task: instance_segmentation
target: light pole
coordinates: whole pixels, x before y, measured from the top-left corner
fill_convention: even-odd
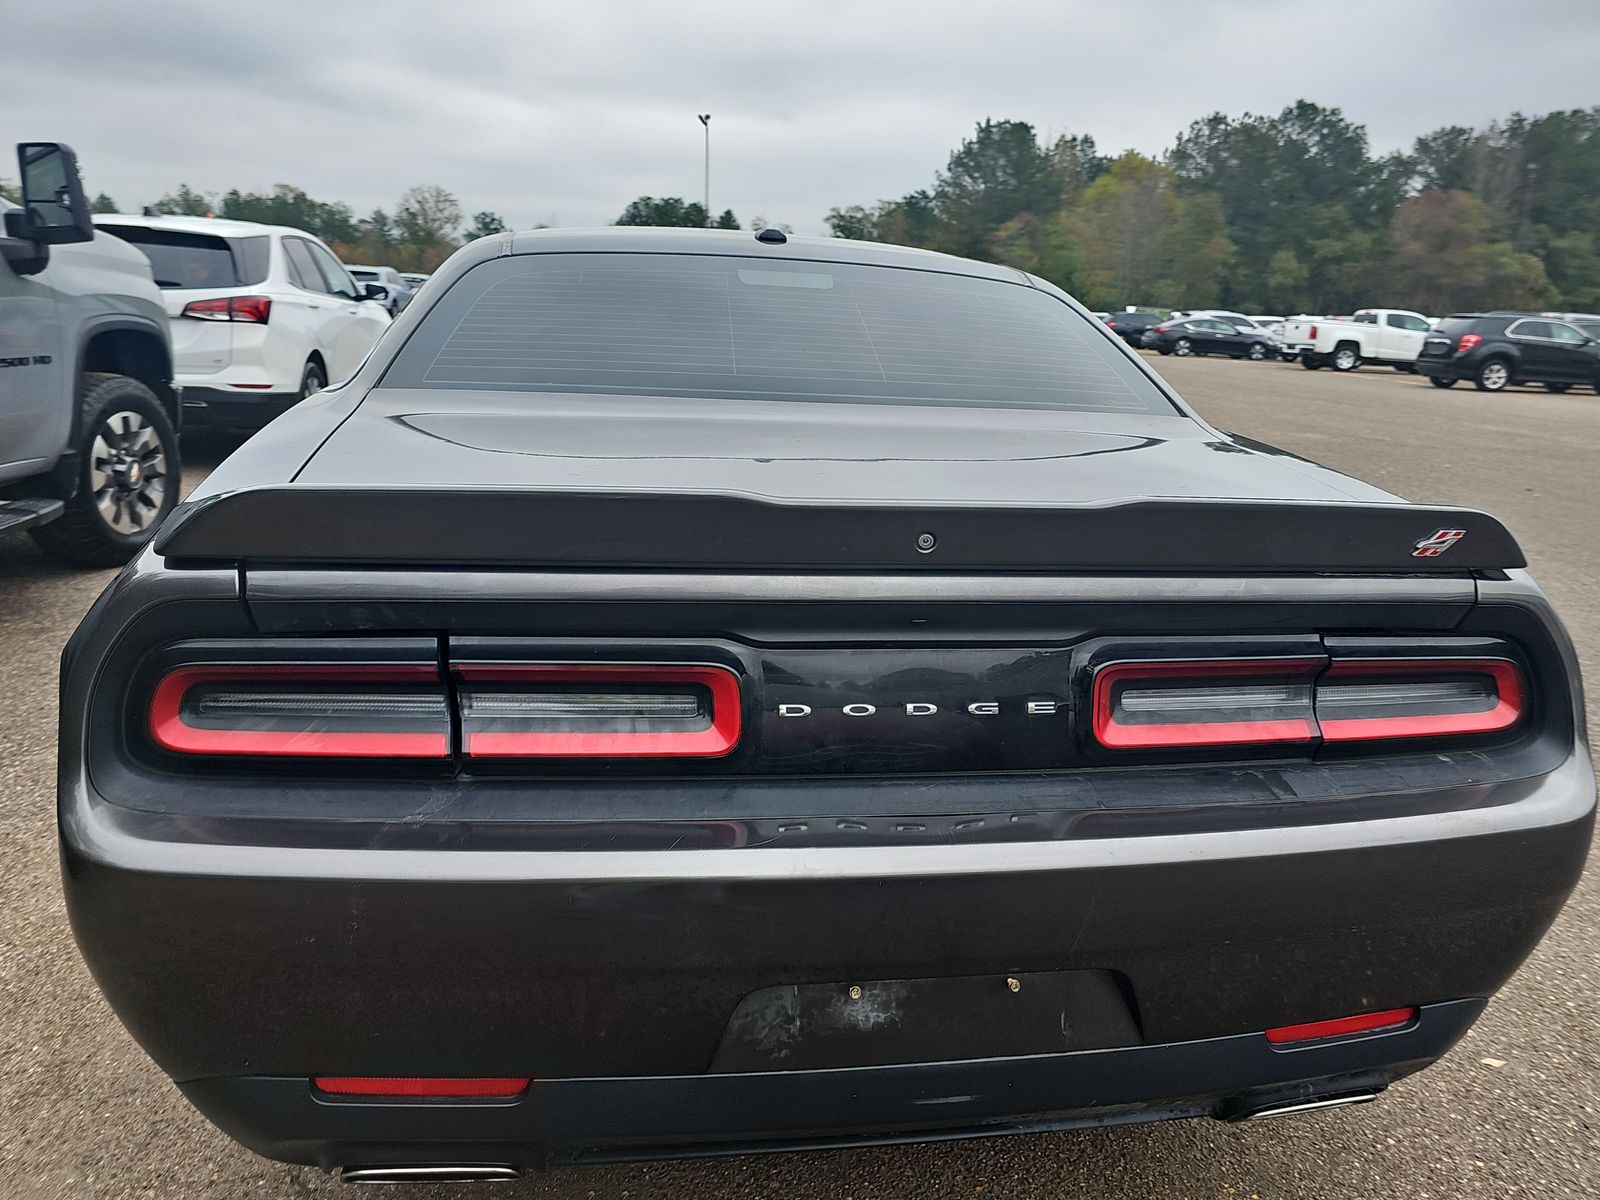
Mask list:
[[[711,113],[698,114],[698,119],[704,128],[705,134],[704,178],[703,204],[705,215],[705,224],[707,228],[712,225],[711,212],[709,204],[709,125]]]

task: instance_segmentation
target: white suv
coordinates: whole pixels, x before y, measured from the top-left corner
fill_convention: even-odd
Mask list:
[[[174,381],[182,390],[185,424],[257,428],[309,394],[353,374],[391,321],[382,303],[373,299],[320,240],[298,229],[211,218],[109,214],[94,217],[95,225],[140,249],[149,259],[166,304],[174,352]]]

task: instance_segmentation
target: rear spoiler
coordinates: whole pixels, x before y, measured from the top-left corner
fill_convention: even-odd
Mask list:
[[[717,493],[604,493],[558,490],[316,487],[283,484],[222,493],[186,503],[160,528],[154,550],[173,561],[633,568],[1056,571],[1104,570],[1412,573],[1521,567],[1526,559],[1510,534],[1494,517],[1462,508],[1340,502],[1155,499],[1063,506],[940,506],[789,502]]]

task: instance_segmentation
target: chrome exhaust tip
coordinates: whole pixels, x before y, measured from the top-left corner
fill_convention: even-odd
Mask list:
[[[520,1170],[511,1166],[491,1164],[434,1164],[426,1165],[349,1166],[339,1169],[340,1182],[356,1184],[411,1184],[513,1181],[521,1176]]]
[[[1256,1121],[1370,1102],[1377,1099],[1382,1090],[1369,1090],[1270,1104],[1238,1113],[1230,1118],[1234,1122]]]

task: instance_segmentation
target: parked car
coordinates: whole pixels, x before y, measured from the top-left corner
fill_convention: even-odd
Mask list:
[[[1462,379],[1471,379],[1480,391],[1498,392],[1513,385],[1539,383],[1552,392],[1565,392],[1575,384],[1588,384],[1600,393],[1600,321],[1567,320],[1540,313],[1493,312],[1478,314],[1455,314],[1444,318],[1428,338],[1415,367],[1436,387],[1449,388]]]
[[[1293,319],[1286,321],[1281,339],[1283,353],[1295,355],[1305,368],[1315,370],[1327,364],[1342,372],[1358,369],[1365,362],[1377,362],[1409,369],[1418,357],[1431,326],[1425,315],[1408,310],[1361,309],[1348,320],[1331,318]]]
[[[412,289],[413,295],[431,277],[427,273],[400,272],[401,278]]]
[[[186,424],[256,429],[305,397],[354,373],[390,322],[381,305],[348,275],[330,250],[316,237],[295,228],[209,218],[107,214],[93,218],[98,228],[137,248],[149,259],[165,300],[175,355],[176,382],[181,387]]]
[[[257,1152],[376,1180],[504,1177],[549,1163],[974,1135],[1189,1117],[1252,1119],[1366,1101],[1456,1044],[1547,928],[1583,871],[1596,802],[1573,647],[1506,528],[1473,509],[1420,505],[1210,426],[1058,288],[1006,267],[870,243],[724,231],[617,228],[516,234],[459,249],[352,380],[288,414],[218,468],[91,611],[63,656],[58,786],[65,897],[79,944],[114,1009],[198,1109]]]
[[[386,302],[392,315],[396,315],[405,308],[412,298],[415,290],[398,271],[391,267],[346,264],[348,271],[359,282],[365,284],[380,284],[385,287],[387,295]]]
[[[1220,317],[1190,317],[1156,324],[1144,332],[1141,342],[1143,348],[1156,350],[1163,355],[1189,356],[1217,354],[1260,361],[1271,357],[1276,349],[1268,333],[1246,322],[1242,327]]]
[[[1138,348],[1142,345],[1142,339],[1145,332],[1156,325],[1161,324],[1166,318],[1152,314],[1136,312],[1121,312],[1112,314],[1104,323],[1110,328],[1125,342],[1131,347]]]
[[[0,236],[0,532],[26,530],[45,552],[71,564],[100,567],[121,565],[140,550],[176,503],[179,489],[178,396],[173,386],[172,353],[163,301],[144,255],[93,227],[73,151],[59,143],[25,143],[17,146],[22,208],[0,197],[4,236]]]

